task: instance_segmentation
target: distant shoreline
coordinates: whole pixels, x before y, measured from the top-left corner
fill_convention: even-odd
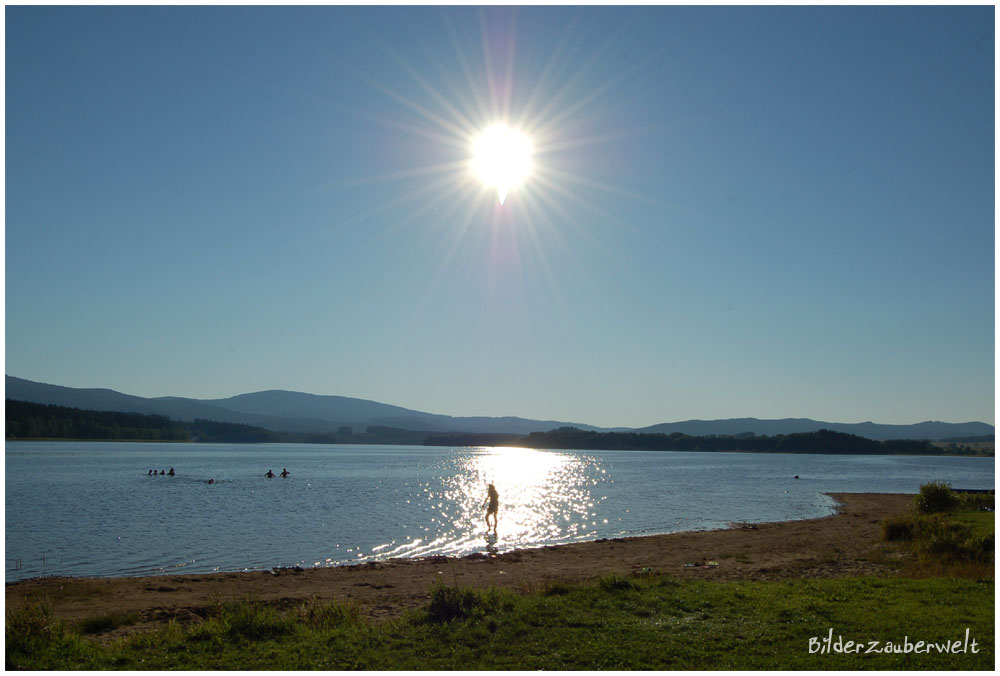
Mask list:
[[[728,453],[782,455],[837,455],[925,457],[960,457],[995,458],[995,452],[966,452],[962,451],[931,453],[861,453],[798,451],[762,451],[731,449],[708,450],[674,449],[606,448],[540,448],[525,446],[498,444],[438,445],[374,442],[312,442],[290,441],[260,442],[130,439],[111,438],[109,439],[45,437],[17,438],[6,437],[4,442],[91,443],[191,444],[234,445],[245,446],[290,445],[317,446],[321,445],[338,446],[388,446],[434,448],[503,447],[528,448],[534,450],[587,452],[591,451],[608,452],[631,451],[659,453],[667,452],[688,453]]]

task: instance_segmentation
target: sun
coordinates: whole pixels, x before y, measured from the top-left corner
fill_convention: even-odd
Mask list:
[[[490,126],[474,139],[472,146],[471,170],[486,188],[496,188],[500,205],[504,203],[509,190],[521,184],[531,174],[533,146],[531,139],[524,133],[514,129],[503,123],[498,123]]]

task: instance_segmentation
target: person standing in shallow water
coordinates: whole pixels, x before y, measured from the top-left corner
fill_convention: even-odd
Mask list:
[[[497,531],[497,518],[499,503],[499,498],[498,493],[493,483],[491,482],[488,487],[488,493],[486,501],[483,503],[487,505],[486,519],[487,531],[490,529],[490,517],[492,514],[493,520],[493,531],[495,535]]]

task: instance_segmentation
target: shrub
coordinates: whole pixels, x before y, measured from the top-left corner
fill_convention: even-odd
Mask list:
[[[967,549],[974,555],[977,560],[988,563],[995,558],[995,535],[992,533],[981,533],[970,537],[966,542]]]
[[[427,609],[427,619],[433,622],[448,622],[455,619],[480,618],[493,614],[498,611],[510,610],[513,606],[509,593],[503,593],[496,589],[479,590],[468,588],[449,587],[444,585],[439,585],[431,588],[431,601]]]
[[[80,621],[77,625],[77,629],[84,634],[95,634],[121,627],[133,624],[137,621],[138,617],[137,613],[116,613],[112,612],[106,614],[85,619]]]
[[[570,586],[563,582],[550,582],[544,589],[542,593],[546,596],[557,596],[569,594],[572,590]]]
[[[5,637],[8,666],[12,654],[31,655],[40,647],[48,644],[55,638],[62,635],[62,625],[53,618],[51,608],[41,604],[26,604],[20,607],[6,612],[6,628]]]
[[[68,660],[78,659],[87,649],[75,632],[67,628],[64,622],[55,618],[50,607],[44,604],[37,603],[20,606],[6,611],[5,646],[5,665],[7,670],[20,669],[28,665],[33,669],[49,669]]]
[[[361,623],[361,617],[357,607],[353,605],[331,602],[323,602],[312,600],[301,605],[297,610],[297,617],[306,625],[316,630],[329,631],[347,625]]]
[[[630,578],[620,574],[611,574],[600,579],[600,587],[606,591],[625,591],[638,589],[638,585]]]
[[[934,522],[934,527],[928,530],[917,543],[917,551],[947,560],[960,560],[968,558],[965,543],[969,535],[969,530],[955,523]]]
[[[271,639],[295,632],[294,620],[281,615],[275,608],[253,601],[238,601],[218,606],[213,617],[207,622],[205,628],[208,634],[226,638],[230,640],[243,639],[250,641]]]
[[[958,499],[948,484],[940,481],[937,481],[921,485],[919,494],[915,500],[916,512],[923,514],[951,511],[958,505]]]
[[[889,517],[881,522],[882,539],[889,541],[910,541],[914,539],[915,533],[915,521],[913,517],[909,515],[899,515],[901,516]]]
[[[959,493],[955,495],[958,501],[958,508],[963,510],[976,511],[987,509],[991,510],[995,509],[995,493]]]

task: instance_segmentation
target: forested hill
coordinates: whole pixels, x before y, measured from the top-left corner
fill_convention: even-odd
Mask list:
[[[279,441],[279,435],[271,431],[246,425],[203,420],[180,422],[161,415],[117,412],[94,411],[60,406],[24,402],[7,399],[5,403],[6,428],[5,437],[9,439],[137,440],[142,441],[198,441],[224,443],[229,442],[252,443]]]
[[[370,425],[364,432],[354,434],[349,426],[328,434],[281,433],[247,425],[205,420],[180,422],[163,415],[94,411],[6,399],[6,439],[44,439],[178,441],[222,443],[258,443],[389,444],[441,446],[513,446],[544,449],[773,452],[785,453],[864,454],[930,454],[993,455],[992,437],[969,438],[969,444],[955,440],[949,443],[920,440],[896,440],[878,441],[855,435],[827,430],[772,436],[750,434],[701,436],[628,432],[600,432],[564,427],[548,432],[534,432],[526,436],[507,434],[466,434],[430,435],[425,432]]]
[[[297,432],[279,432],[243,424],[197,419],[192,422],[174,420],[165,415],[119,412],[96,411],[55,405],[33,403],[6,399],[6,438],[10,440],[62,439],[67,440],[165,441],[219,443],[291,443],[421,445],[426,437],[426,432],[370,425],[364,432],[354,433],[349,426],[342,427],[335,432],[312,434]]]
[[[626,432],[594,432],[567,427],[547,432],[536,432],[525,436],[501,435],[439,435],[427,438],[427,445],[502,445],[544,449],[682,451],[808,453],[831,454],[885,454],[930,455],[952,454],[971,455],[993,455],[992,450],[987,451],[967,445],[937,443],[925,440],[894,440],[878,441],[855,435],[827,430],[772,436],[747,434],[733,435],[692,436],[679,433],[665,434]]]

